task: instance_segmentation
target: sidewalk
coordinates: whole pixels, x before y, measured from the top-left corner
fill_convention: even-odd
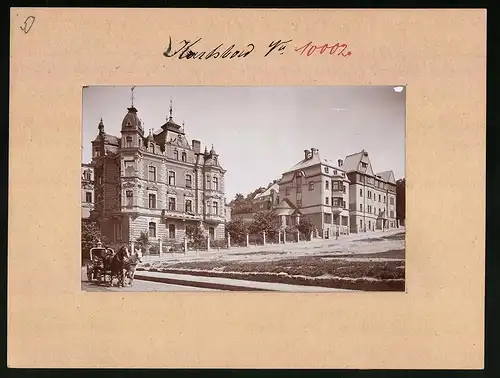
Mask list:
[[[199,287],[209,289],[213,289],[233,291],[269,291],[292,292],[296,293],[305,292],[354,292],[354,290],[350,290],[313,286],[291,285],[287,284],[252,281],[224,278],[199,276],[183,274],[177,274],[143,271],[137,271],[135,275],[135,279],[172,284]]]
[[[324,253],[327,251],[337,253],[346,253],[350,247],[364,240],[383,237],[405,232],[405,228],[401,228],[382,231],[380,230],[364,233],[345,235],[340,236],[339,239],[314,239],[310,241],[291,242],[278,244],[254,245],[246,247],[233,247],[229,249],[212,249],[208,251],[189,251],[186,253],[165,253],[160,256],[144,256],[143,261],[151,263],[158,261],[203,261],[220,258],[227,259],[237,258],[245,254],[256,252],[264,252],[281,254],[285,253],[298,256],[301,255],[313,255],[319,253]],[[364,247],[355,249],[357,254],[370,253],[374,252],[373,248],[370,248],[368,244],[363,244]],[[386,241],[385,244],[392,244],[395,242]]]

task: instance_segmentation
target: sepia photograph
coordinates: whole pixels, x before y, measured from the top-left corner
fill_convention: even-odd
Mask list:
[[[405,291],[405,149],[406,89],[404,85],[370,86],[278,86],[274,87],[190,86],[85,86],[82,95],[81,198],[81,289],[88,292],[199,291],[349,292],[372,291]]]

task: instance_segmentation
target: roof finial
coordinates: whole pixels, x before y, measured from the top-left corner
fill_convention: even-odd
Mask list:
[[[170,98],[170,104],[169,115],[169,119],[171,122],[173,118],[172,113],[173,112],[172,109],[172,98]]]
[[[100,122],[98,126],[99,133],[102,134],[104,133],[104,126],[102,117],[101,116]]]
[[[131,107],[134,108],[134,93],[135,87],[134,85],[131,89]]]

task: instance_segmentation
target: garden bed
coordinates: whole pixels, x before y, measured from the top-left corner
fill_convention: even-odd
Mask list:
[[[403,260],[385,261],[359,261],[331,260],[327,261],[314,257],[299,257],[301,258],[256,262],[226,261],[178,262],[159,262],[138,267],[138,270],[146,270],[169,273],[194,275],[209,277],[217,277],[289,284],[372,291],[405,291],[405,266]]]

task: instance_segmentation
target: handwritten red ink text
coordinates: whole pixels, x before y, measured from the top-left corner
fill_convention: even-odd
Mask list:
[[[347,57],[351,55],[351,51],[343,52],[348,48],[347,44],[341,44],[337,43],[333,45],[326,44],[322,45],[316,45],[311,41],[303,46],[295,49],[296,52],[300,52],[300,55],[310,56],[317,52],[321,55],[327,52],[331,55],[335,55],[340,56]]]

